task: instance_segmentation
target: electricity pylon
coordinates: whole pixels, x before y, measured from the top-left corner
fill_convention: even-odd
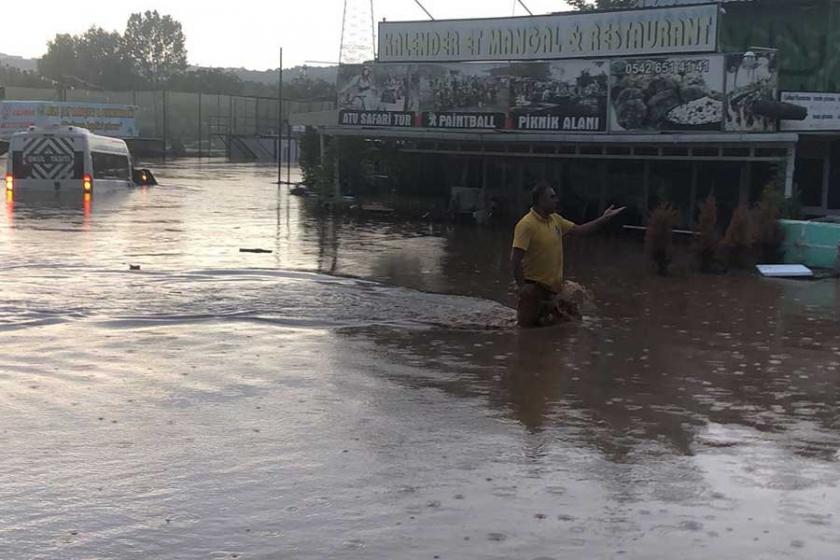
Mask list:
[[[375,59],[375,29],[373,9],[373,0],[344,0],[344,9],[342,25],[340,53],[339,60],[340,64],[358,64]]]

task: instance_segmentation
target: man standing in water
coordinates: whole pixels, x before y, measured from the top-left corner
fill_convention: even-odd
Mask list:
[[[511,263],[518,292],[517,320],[520,327],[531,327],[549,324],[559,319],[561,302],[559,296],[563,286],[563,237],[567,235],[583,235],[591,233],[623,211],[624,207],[616,209],[611,205],[601,217],[579,226],[556,213],[557,197],[554,190],[548,182],[540,181],[532,191],[532,209],[516,225],[511,256]]]

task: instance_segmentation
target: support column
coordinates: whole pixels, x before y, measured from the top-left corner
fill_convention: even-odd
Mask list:
[[[744,163],[741,169],[739,196],[739,204],[741,204],[749,206],[750,202],[750,195],[752,176],[752,162],[748,161]]]
[[[791,199],[794,195],[794,180],[796,156],[796,146],[791,144],[788,148],[787,158],[785,168],[785,198]]]
[[[482,169],[481,190],[481,194],[483,200],[486,196],[487,184],[487,160],[486,156],[482,156]]]
[[[562,158],[558,163],[556,170],[555,183],[556,194],[557,194],[559,200],[562,200],[564,188],[565,178],[565,169],[566,161]]]
[[[608,160],[596,160],[599,164],[598,174],[600,187],[599,200],[599,206],[598,215],[602,215],[606,207],[606,203],[608,180]]]
[[[830,182],[831,170],[831,159],[830,146],[823,162],[823,171],[822,194],[822,208],[823,212],[827,212],[828,206]]]
[[[526,209],[530,205],[530,201],[523,201],[524,196],[525,172],[523,161],[517,161],[516,180],[516,191],[517,211],[520,211],[524,210],[523,205]]]
[[[690,197],[689,215],[688,224],[692,226],[695,222],[695,217],[697,197],[698,178],[699,167],[697,161],[691,161],[691,174]]]
[[[642,214],[642,223],[646,225],[648,220],[648,216],[649,210],[648,206],[649,202],[650,182],[650,170],[651,164],[650,160],[645,160],[643,170],[643,198],[641,206]]]
[[[482,224],[486,223],[487,214],[487,210],[489,207],[487,192],[488,166],[487,157],[483,155],[481,164],[482,166],[481,188],[476,215],[476,223]]]
[[[333,140],[335,144],[334,181],[334,195],[336,199],[336,203],[340,199],[341,195],[340,172],[341,159],[340,156],[340,136],[335,136]],[[282,131],[280,131],[281,135]]]
[[[319,140],[319,144],[320,164],[323,166],[326,160],[325,153],[325,137],[322,129],[319,128],[318,132]],[[278,145],[279,147],[279,140]]]

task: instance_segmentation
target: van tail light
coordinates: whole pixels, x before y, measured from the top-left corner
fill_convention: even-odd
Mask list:
[[[83,193],[92,193],[93,185],[93,178],[88,174],[83,175]]]
[[[14,179],[12,174],[11,173],[7,173],[5,177],[5,189],[10,192],[13,191],[14,187]]]

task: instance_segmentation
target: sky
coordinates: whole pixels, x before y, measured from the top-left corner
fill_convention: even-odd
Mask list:
[[[80,34],[94,24],[110,31],[124,31],[126,21],[132,12],[158,9],[161,14],[169,14],[181,22],[186,37],[189,64],[203,66],[239,67],[260,70],[278,67],[278,47],[283,47],[285,68],[311,61],[338,61],[344,0],[236,0],[232,2],[215,2],[188,0],[41,0],[36,2],[15,2],[13,11],[4,10],[5,19],[0,34],[0,53],[36,59],[45,53],[48,41],[58,33]],[[420,0],[436,19],[475,17],[498,17],[527,14],[515,0]],[[404,20],[427,19],[413,0],[374,0],[374,19]],[[563,0],[523,0],[534,14],[568,9]],[[351,4],[367,0],[346,0]]]

